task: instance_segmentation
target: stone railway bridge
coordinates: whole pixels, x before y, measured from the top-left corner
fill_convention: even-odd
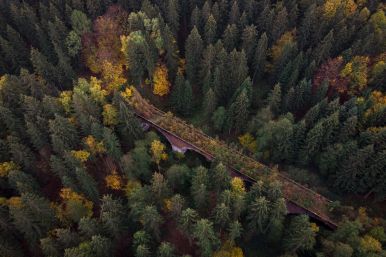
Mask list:
[[[284,174],[278,173],[276,178],[281,182],[283,194],[286,200],[287,210],[288,214],[305,214],[318,221],[330,228],[334,229],[338,226],[329,210],[329,205],[331,201],[321,195],[283,175]],[[168,141],[172,147],[173,151],[184,153],[188,150],[193,151],[203,156],[209,161],[215,159],[215,154],[200,147],[195,142],[173,132],[165,126],[160,121],[167,115],[152,105],[146,100],[141,97],[137,91],[135,91],[136,101],[129,101],[129,104],[133,106],[136,115],[141,121],[144,129],[153,128],[163,135]],[[258,180],[245,172],[236,168],[228,163],[227,166],[232,177],[240,177],[245,183],[248,188]],[[183,130],[193,131],[201,137],[217,142],[215,139],[211,138],[192,126],[184,123]],[[245,159],[249,162],[253,162],[261,166],[261,164],[249,157],[237,153],[238,157]],[[224,150],[235,151],[229,149],[223,143],[219,143]],[[177,118],[171,118],[177,123],[182,121]]]

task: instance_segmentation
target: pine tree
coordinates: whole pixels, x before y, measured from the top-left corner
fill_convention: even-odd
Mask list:
[[[177,33],[179,29],[179,21],[180,17],[179,14],[180,10],[179,1],[175,0],[168,0],[167,5],[166,20],[172,31],[174,35],[177,35]]]
[[[217,23],[213,15],[210,15],[207,20],[204,27],[205,34],[205,41],[207,45],[212,44],[213,44],[216,38],[217,27]]]
[[[19,138],[12,136],[8,136],[7,139],[9,149],[9,153],[10,153],[14,162],[20,165],[24,168],[26,169],[30,169],[34,168],[33,163],[34,165],[35,158],[34,154],[30,148],[22,143]]]
[[[83,34],[91,31],[91,22],[83,12],[78,9],[76,9],[72,12],[71,17],[71,22],[72,28],[79,36],[83,35]]]
[[[249,25],[244,28],[241,38],[242,38],[242,45],[241,47],[244,51],[248,60],[248,63],[251,68],[253,63],[254,59],[255,50],[257,46],[257,29],[255,25]]]
[[[20,203],[10,206],[10,215],[16,228],[22,233],[31,245],[37,244],[40,238],[41,238],[52,228],[56,221],[53,209],[51,209],[49,201],[46,199],[30,193],[26,193],[21,195],[20,199]]]
[[[63,153],[63,151],[73,149],[75,148],[79,141],[78,134],[74,125],[67,119],[55,113],[55,118],[49,121],[49,128],[51,136],[51,141],[54,151],[58,153]]]
[[[237,88],[238,88],[246,81],[248,74],[248,69],[246,56],[244,51],[239,52],[234,49],[229,55],[229,61],[227,69],[227,76],[226,74],[228,81],[227,90],[228,88],[227,96],[229,100],[231,96],[233,96]],[[247,92],[247,97],[249,94],[249,92]]]
[[[272,30],[272,40],[275,41],[279,39],[283,33],[287,30],[288,22],[288,15],[286,7],[283,7],[279,5],[281,7],[277,7],[280,9],[275,18],[273,23]]]
[[[184,104],[183,100],[184,88],[184,78],[181,74],[177,74],[174,85],[172,89],[170,102],[171,102],[172,109],[179,113],[181,113],[183,109]]]
[[[175,257],[174,250],[175,252],[174,247],[171,243],[167,242],[162,242],[158,248],[158,257]]]
[[[286,231],[283,241],[283,246],[286,251],[295,253],[298,250],[308,250],[312,249],[315,244],[315,233],[312,229],[311,224],[310,224],[306,215],[302,215],[298,216],[295,216],[292,218],[288,228]]]
[[[199,83],[199,75],[200,67],[199,65],[202,57],[203,49],[203,42],[199,33],[197,27],[194,27],[186,41],[185,46],[186,69],[186,73],[189,81],[194,85],[198,85]]]
[[[100,220],[105,227],[107,231],[111,236],[118,237],[121,233],[125,231],[126,225],[126,211],[124,206],[122,202],[117,199],[113,199],[111,195],[105,195],[101,200]]]
[[[301,49],[303,49],[307,47],[310,43],[310,39],[312,40],[311,34],[314,28],[317,24],[317,18],[316,11],[317,13],[316,7],[317,7],[315,3],[309,6],[305,13],[305,17],[302,20],[301,25],[299,31],[299,45]]]
[[[156,239],[160,239],[160,227],[163,222],[162,216],[160,215],[155,206],[146,206],[142,213],[141,218],[144,228],[144,230],[148,232],[149,234],[153,234]]]
[[[170,189],[167,181],[161,173],[155,172],[152,177],[151,182],[151,190],[157,202],[161,202],[170,195],[171,190]]]
[[[321,64],[329,55],[330,57],[330,52],[331,52],[333,48],[334,32],[332,29],[323,39],[318,45],[314,51],[314,60],[315,60],[317,65]]]
[[[11,41],[12,43],[13,50],[14,48],[16,52],[16,58],[18,62],[18,64],[22,67],[29,68],[30,64],[29,55],[29,51],[24,40],[20,34],[14,29],[11,26],[7,25],[7,37],[10,43]]]
[[[206,257],[212,256],[213,251],[216,249],[219,243],[219,240],[215,234],[212,222],[206,219],[200,219],[194,226],[193,231],[193,235],[196,240],[197,240],[197,244],[200,248],[201,256]]]
[[[192,87],[188,80],[186,80],[185,83],[182,96],[183,102],[182,114],[186,116],[192,115],[191,114],[193,110],[193,96]]]
[[[172,33],[168,25],[166,25],[164,29],[162,31],[162,38],[166,52],[165,56],[166,60],[166,63],[169,74],[169,78],[174,78],[176,75],[178,68],[178,47],[175,38]]]
[[[128,108],[126,104],[122,101],[120,101],[119,104],[119,125],[118,123],[119,135],[123,138],[124,138],[129,141],[131,145],[137,140],[141,139],[143,136],[143,132],[140,124],[138,120],[134,115],[133,111]]]
[[[102,14],[102,6],[101,1],[86,0],[86,6],[87,12],[91,17],[94,21],[94,19]]]
[[[103,130],[103,143],[106,148],[108,154],[116,160],[118,160],[120,159],[122,155],[121,148],[119,141],[115,133],[110,129],[106,127],[104,127]]]
[[[248,116],[248,112],[249,102],[246,90],[243,90],[237,97],[233,103],[232,103],[227,112],[226,126],[229,134],[231,130],[235,130],[236,133],[243,131],[246,125],[246,123]]]
[[[249,230],[253,233],[263,233],[266,231],[266,227],[268,223],[269,217],[269,201],[263,196],[255,199],[248,207],[248,213],[247,217]]]
[[[371,157],[374,156],[374,145],[368,145],[364,147],[359,149],[355,153],[351,153],[346,159],[342,161],[338,170],[336,174],[335,186],[339,188],[348,192],[361,193],[367,192],[368,189],[366,185],[368,183],[362,183],[370,178],[366,177],[371,175],[366,173],[366,164],[369,162]]]
[[[268,97],[268,105],[272,113],[276,114],[276,115],[280,114],[281,106],[281,88],[280,84],[276,84]]]
[[[198,31],[203,31],[201,30],[202,26],[202,20],[201,13],[199,9],[196,5],[191,14],[190,21],[190,25],[193,30],[195,26],[196,27]]]
[[[229,18],[229,22],[227,23],[232,24],[237,24],[238,21],[240,16],[240,11],[239,6],[237,1],[233,1],[233,2],[230,13]]]
[[[24,172],[16,170],[11,170],[8,175],[9,182],[15,190],[17,190],[20,195],[28,193],[39,195],[40,193],[40,189],[39,185],[33,176]]]
[[[86,238],[90,238],[93,236],[100,234],[102,230],[100,224],[96,218],[84,217],[83,216],[79,222],[78,227],[80,235],[86,237]]]
[[[234,24],[230,24],[232,25],[228,25],[225,30],[223,36],[223,41],[225,49],[229,52],[237,48],[238,44],[238,30],[236,25]]]
[[[166,171],[166,175],[168,183],[174,190],[175,191],[183,190],[188,183],[189,178],[190,170],[186,165],[173,165]]]
[[[264,73],[266,61],[268,44],[268,38],[265,32],[260,36],[260,37],[258,41],[254,57],[253,65],[254,69],[253,78],[253,82],[254,82]]]
[[[57,71],[55,68],[42,53],[38,50],[34,48],[31,48],[31,54],[30,52],[31,57],[31,61],[34,68],[34,71],[39,75],[43,77],[48,82],[58,86],[60,90],[64,88],[60,87],[62,86],[57,84],[58,80],[58,76]]]
[[[76,168],[75,173],[80,189],[81,189],[81,193],[83,193],[89,198],[96,202],[99,200],[99,193],[97,188],[97,184],[94,179],[87,171],[82,168]]]
[[[184,210],[183,210],[181,214],[178,222],[181,229],[189,235],[191,235],[193,231],[194,227],[199,217],[197,212],[194,209],[188,208]]]
[[[214,222],[222,228],[223,228],[228,224],[230,220],[230,216],[231,212],[230,208],[223,203],[219,203],[214,209]]]
[[[212,174],[213,184],[216,191],[218,193],[226,189],[229,189],[230,187],[230,182],[231,178],[230,177],[227,169],[225,165],[223,165],[220,161],[220,163],[216,165],[213,169],[211,173]]]
[[[217,105],[217,101],[216,96],[212,88],[208,88],[210,89],[206,92],[203,103],[203,110],[206,117],[209,118],[216,109]]]

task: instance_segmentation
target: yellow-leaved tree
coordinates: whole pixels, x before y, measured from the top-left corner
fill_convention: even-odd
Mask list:
[[[330,18],[334,17],[337,12],[339,9],[343,10],[344,16],[348,16],[352,14],[356,11],[357,7],[357,5],[354,0],[326,0],[324,3],[323,8],[323,12],[324,16]]]
[[[296,32],[294,28],[293,30],[285,32],[275,43],[270,50],[270,56],[272,60],[272,61],[267,67],[268,70],[271,70],[273,65],[274,64],[279,60],[283,53],[284,49],[288,46],[295,44],[295,36]]]
[[[163,144],[158,140],[154,140],[151,144],[151,151],[154,162],[159,166],[161,160],[167,160],[167,154],[165,151],[166,148],[164,144]]]
[[[351,87],[350,85],[349,93],[352,94],[358,93],[363,91],[367,86],[368,80],[368,68],[369,62],[370,60],[368,56],[355,56],[351,61],[347,63],[340,73],[340,76],[345,78],[349,78]]]
[[[56,214],[59,219],[65,222],[70,221],[78,222],[83,217],[91,217],[93,213],[93,203],[87,199],[82,195],[75,192],[70,188],[62,188],[60,192],[61,202],[60,204],[54,206],[56,210]]]
[[[231,186],[232,192],[236,193],[237,194],[242,194],[246,191],[244,183],[242,179],[238,177],[234,177],[231,182]]]
[[[244,257],[243,252],[241,248],[236,246],[233,242],[227,241],[221,246],[221,248],[213,254],[213,257]]]
[[[130,197],[134,191],[141,187],[141,183],[137,180],[135,180],[131,179],[130,181],[129,179],[125,187],[125,192],[127,197],[130,198]]]
[[[110,174],[105,177],[106,186],[109,188],[116,190],[121,190],[123,186],[123,180],[120,175],[115,171],[117,170],[113,170]]]
[[[72,91],[63,91],[60,93],[59,100],[63,107],[66,112],[69,113],[71,111],[72,97]]]
[[[83,139],[85,146],[86,144],[87,149],[90,153],[94,155],[97,154],[101,154],[106,152],[106,150],[104,146],[103,141],[98,142],[92,135],[90,135]]]
[[[126,83],[126,79],[124,76],[124,72],[123,65],[119,63],[115,65],[110,62],[106,61],[105,60],[102,64],[102,75],[103,81],[107,84],[107,88],[110,92],[116,89],[120,86]]]
[[[168,94],[170,90],[170,83],[168,79],[168,72],[167,67],[163,64],[158,64],[155,69],[153,76],[153,93],[156,95],[163,96]]]
[[[104,125],[111,126],[118,124],[118,112],[115,107],[111,104],[107,104],[103,106],[103,113],[102,111],[103,121]]]
[[[108,94],[108,92],[104,89],[102,89],[102,85],[101,87],[102,81],[97,79],[97,78],[92,76],[90,79],[90,92],[92,99],[99,103],[105,103],[105,98]]]
[[[247,149],[251,152],[253,153],[257,151],[257,143],[255,139],[250,133],[246,133],[246,134],[239,136],[238,139],[241,145]]]
[[[75,150],[71,151],[71,153],[73,156],[74,157],[78,160],[83,163],[87,161],[90,155],[91,154],[87,151],[83,150]]]
[[[19,168],[17,164],[16,164],[12,161],[8,162],[6,162],[0,163],[0,177],[6,177],[11,170],[18,170]]]

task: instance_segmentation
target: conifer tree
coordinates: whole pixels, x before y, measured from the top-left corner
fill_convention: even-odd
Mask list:
[[[75,173],[80,189],[81,189],[81,193],[84,193],[88,198],[94,200],[92,201],[96,202],[99,200],[99,193],[97,188],[97,184],[92,176],[89,174],[82,168],[76,168]]]
[[[199,83],[199,74],[200,66],[199,66],[201,59],[203,51],[203,42],[199,33],[197,27],[194,27],[186,41],[185,46],[186,69],[187,79],[188,77],[189,82],[193,84],[194,85],[198,85]]]
[[[174,247],[171,243],[167,242],[163,242],[159,245],[158,250],[158,257],[175,257],[174,251]]]
[[[23,168],[28,169],[34,168],[34,165],[35,157],[31,149],[27,146],[21,142],[19,138],[12,136],[8,136],[7,139],[8,144],[10,153],[14,162],[22,166]]]
[[[91,28],[91,22],[83,12],[78,9],[76,9],[72,12],[71,17],[71,21],[72,29],[80,36],[84,33],[90,32]]]
[[[60,90],[64,88],[60,87],[62,86],[57,84],[58,80],[58,76],[57,71],[55,68],[42,53],[38,50],[34,48],[31,48],[31,54],[30,52],[31,60],[32,64],[34,68],[34,71],[41,76],[50,83],[51,83],[58,86]]]
[[[101,220],[106,229],[109,234],[117,238],[121,233],[125,231],[126,225],[126,211],[124,206],[122,202],[118,199],[113,199],[111,195],[105,195],[101,200],[100,220]]]
[[[229,24],[237,24],[238,21],[240,16],[240,11],[239,6],[237,1],[233,1],[233,4],[232,4],[230,13],[229,18]]]
[[[132,144],[133,144],[135,140],[141,139],[143,136],[143,132],[139,122],[132,111],[127,106],[123,101],[119,101],[119,122],[118,127],[121,138],[125,138],[127,140]]]
[[[52,228],[56,221],[55,217],[54,212],[51,208],[48,200],[44,198],[30,193],[26,193],[21,195],[19,204],[12,205],[10,208],[10,215],[16,228],[22,233],[31,245],[35,244],[45,235],[48,230]]]
[[[75,148],[79,141],[78,135],[75,126],[67,119],[55,113],[55,118],[49,121],[49,128],[51,136],[51,141],[54,151],[58,153],[63,153],[63,151],[73,149]]]
[[[216,96],[212,88],[208,88],[210,89],[206,92],[203,103],[203,109],[204,113],[207,118],[210,117],[215,110],[217,106],[217,101]]]
[[[216,249],[219,243],[219,240],[215,234],[212,222],[206,219],[200,219],[194,226],[193,231],[193,235],[196,240],[199,247],[200,248],[201,256],[206,257],[212,256],[212,254]]]
[[[196,223],[199,217],[197,213],[194,209],[188,208],[184,210],[183,210],[179,218],[179,225],[182,229],[184,231],[189,235],[193,232],[194,226]]]
[[[265,32],[260,36],[260,37],[258,41],[254,57],[253,65],[254,69],[253,78],[253,82],[255,82],[264,72],[267,54],[268,42],[268,38]]]
[[[179,18],[180,20],[179,12],[180,10],[179,1],[175,0],[168,0],[167,3],[167,9],[166,16],[166,20],[172,31],[174,35],[177,35],[177,33],[179,29]]]
[[[153,235],[156,239],[160,240],[160,227],[163,221],[162,217],[158,212],[155,206],[146,206],[143,211],[141,217],[142,223],[143,221],[144,230]]]
[[[249,102],[246,90],[243,90],[236,98],[229,108],[228,112],[227,110],[226,126],[229,134],[231,130],[233,130],[237,131],[235,133],[243,131],[246,125],[246,121],[248,117],[248,112]]]
[[[273,113],[277,115],[280,113],[281,107],[281,89],[280,84],[276,84],[268,97],[268,104],[271,111]]]
[[[311,225],[308,220],[308,217],[304,215],[296,216],[292,218],[283,240],[283,245],[285,250],[289,252],[295,252],[299,250],[307,250],[312,249],[315,243],[315,233],[312,229]]]
[[[234,24],[230,24],[232,25],[228,25],[225,30],[223,36],[223,41],[225,49],[229,52],[237,48],[238,44],[238,30],[236,25]]]
[[[182,114],[186,116],[192,115],[191,114],[193,110],[193,96],[192,87],[189,81],[187,80],[186,79],[185,83],[182,96],[183,102]]]
[[[333,48],[334,32],[332,29],[323,39],[318,45],[316,49],[314,51],[314,59],[316,62],[316,64],[320,64],[329,56],[330,56],[331,51]]]
[[[24,172],[16,170],[11,170],[8,175],[8,177],[9,181],[13,188],[17,190],[21,196],[23,194],[29,193],[37,195],[40,195],[40,189],[39,185],[33,176]]]
[[[25,42],[20,33],[15,30],[11,26],[7,25],[7,36],[8,40],[12,43],[12,47],[16,50],[15,55],[16,53],[16,59],[21,67],[29,68],[30,64],[29,56],[29,52]]]
[[[106,148],[108,154],[114,158],[114,159],[118,160],[121,158],[122,154],[121,147],[118,139],[114,132],[110,129],[106,127],[104,127],[103,130],[103,143]]]
[[[217,27],[217,23],[213,15],[210,15],[207,20],[204,27],[205,34],[204,32],[205,38],[205,43],[208,44],[206,45],[213,44],[216,38]]]
[[[245,27],[242,33],[241,40],[242,38],[242,45],[241,47],[244,51],[248,60],[248,63],[251,68],[254,58],[255,50],[257,46],[257,29],[255,25],[250,25]]]
[[[275,41],[280,38],[281,35],[287,30],[288,22],[288,15],[286,7],[282,7],[279,5],[280,6],[279,9],[280,9],[275,18],[273,23],[272,30],[272,40]]]

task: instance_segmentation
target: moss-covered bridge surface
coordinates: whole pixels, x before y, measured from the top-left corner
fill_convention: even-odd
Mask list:
[[[282,190],[287,203],[287,207],[288,213],[302,213],[320,221],[331,228],[336,228],[337,224],[334,219],[329,209],[331,201],[318,193],[294,181],[276,170],[266,166],[230,147],[222,141],[210,137],[197,128],[174,116],[170,113],[165,113],[158,109],[141,96],[139,92],[132,88],[132,93],[131,97],[127,99],[129,103],[134,109],[138,117],[146,124],[156,129],[165,136],[172,146],[175,151],[185,152],[187,150],[192,150],[204,156],[209,160],[219,157],[222,160],[226,160],[228,166],[232,176],[239,176],[249,185],[263,178],[276,179],[280,181],[282,185]]]

